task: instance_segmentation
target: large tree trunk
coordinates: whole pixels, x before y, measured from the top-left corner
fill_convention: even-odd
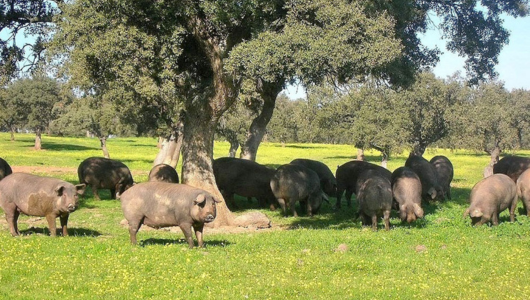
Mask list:
[[[99,137],[102,153],[103,151],[103,156],[108,159],[110,159],[110,156],[107,148],[106,141],[106,136],[101,136]]]
[[[213,116],[210,108],[207,109],[193,108],[187,110],[184,129],[184,138],[182,174],[182,183],[206,190],[222,202],[217,205],[217,216],[212,225],[215,227],[234,224],[234,218],[216,185],[212,167],[213,153],[213,142],[217,119]]]
[[[499,146],[497,142],[493,148],[494,149],[485,149],[485,150],[489,155],[490,153],[490,162],[485,168],[483,172],[483,177],[485,178],[492,175],[493,173],[493,167],[499,160],[499,156],[502,151]]]
[[[174,128],[172,136],[173,138],[168,149],[164,163],[169,165],[175,168],[178,163],[181,151],[183,141],[184,129],[184,112],[180,113],[179,121],[176,127]]]
[[[169,138],[164,138],[162,142],[160,142],[160,149],[153,163],[153,166],[163,163],[164,160],[167,154],[167,153],[169,146]]]
[[[262,82],[258,88],[259,93],[263,101],[263,107],[260,113],[253,121],[247,134],[247,140],[241,147],[240,158],[255,161],[257,155],[257,151],[262,140],[266,132],[266,128],[272,117],[274,110],[276,99],[283,86],[283,82],[278,82],[272,83]]]
[[[423,156],[424,153],[426,149],[426,145],[420,144],[416,144],[413,149],[412,152],[414,155],[419,156]]]
[[[36,128],[35,134],[36,132],[35,140],[35,144],[34,146],[35,150],[40,150],[42,149],[41,136],[41,130],[40,128]]]
[[[238,143],[237,139],[231,139],[229,140],[230,146],[229,153],[229,157],[235,158],[237,151],[239,147],[239,141]]]

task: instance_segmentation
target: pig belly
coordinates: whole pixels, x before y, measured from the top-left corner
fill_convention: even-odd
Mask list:
[[[180,225],[179,224],[179,223],[174,217],[170,216],[156,215],[157,214],[154,215],[145,217],[143,223],[144,224],[150,227],[157,228],[176,226]]]

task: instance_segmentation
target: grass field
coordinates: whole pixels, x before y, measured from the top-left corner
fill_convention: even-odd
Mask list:
[[[258,210],[271,217],[274,229],[239,233],[205,232],[206,249],[188,249],[181,233],[168,230],[143,230],[137,235],[141,246],[131,247],[127,229],[120,224],[123,218],[119,202],[110,199],[108,191],[101,191],[102,201],[95,201],[89,196],[82,201],[81,207],[70,216],[68,237],[50,238],[45,219],[23,216],[18,221],[23,236],[12,238],[4,218],[0,219],[0,298],[7,299],[530,299],[530,220],[522,214],[521,203],[516,212],[516,222],[510,224],[507,211],[502,214],[500,226],[471,227],[469,219],[462,219],[471,187],[481,179],[484,166],[489,162],[489,157],[480,153],[431,149],[424,155],[428,159],[440,153],[449,157],[455,166],[455,176],[452,186],[453,201],[425,205],[426,217],[410,225],[401,223],[394,212],[390,231],[373,231],[352,220],[356,207],[334,212],[329,204],[324,204],[320,214],[314,217],[283,218],[279,211]],[[16,142],[10,142],[8,134],[0,133],[0,155],[14,167],[33,166],[36,173],[57,177],[75,183],[77,165],[88,156],[101,156],[98,139],[43,137],[43,151],[33,151],[33,135],[17,135]],[[260,147],[257,162],[275,167],[300,157],[323,161],[335,172],[336,167],[354,158],[357,149],[346,145],[285,145],[266,143]],[[118,138],[107,140],[111,157],[128,164],[137,182],[145,181],[158,149],[154,138]],[[404,154],[391,158],[388,166],[391,171],[404,164],[406,158]],[[229,147],[227,143],[215,142],[215,157],[226,156]],[[238,214],[254,210],[257,204],[237,199],[242,209],[234,213]],[[380,158],[376,152],[366,154],[368,160],[377,163]],[[521,151],[516,154],[530,156],[530,151]]]

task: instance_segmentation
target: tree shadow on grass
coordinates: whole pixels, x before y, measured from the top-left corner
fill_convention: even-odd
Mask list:
[[[149,238],[138,243],[139,246],[143,247],[151,245],[172,245],[179,244],[186,245],[187,247],[187,242],[184,238],[174,239]],[[205,247],[224,247],[233,244],[225,240],[205,240],[204,243]],[[198,241],[194,240],[195,247],[197,247],[197,242]]]
[[[91,147],[72,144],[58,144],[52,143],[54,144],[43,143],[42,148],[47,150],[50,151],[74,151],[95,150],[101,150],[101,148],[97,147]]]
[[[77,236],[86,237],[97,237],[103,235],[99,232],[94,230],[83,228],[68,228],[69,237],[70,236],[74,236],[79,237]],[[30,228],[23,230],[20,231],[21,234],[26,235],[39,234],[46,235],[50,235],[50,233],[49,228],[45,227],[41,227],[37,228],[33,227],[30,227]],[[62,229],[58,228],[56,231],[57,236],[61,236],[62,234]]]
[[[333,156],[323,158],[325,159],[339,159],[348,160],[344,162],[344,163],[355,160],[357,156],[353,152],[351,156]],[[380,164],[381,160],[381,156],[369,155],[365,155],[365,156],[364,160],[370,162],[378,164]]]

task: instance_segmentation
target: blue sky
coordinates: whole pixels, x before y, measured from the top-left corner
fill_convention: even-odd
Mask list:
[[[506,16],[504,19],[504,25],[510,32],[509,44],[504,46],[499,57],[499,62],[495,69],[498,74],[498,79],[505,83],[505,87],[509,90],[522,88],[530,91],[530,17],[516,19],[511,17]],[[440,58],[440,62],[436,66],[433,71],[438,77],[445,78],[460,70],[465,75],[464,65],[465,59],[446,50],[445,45],[446,41],[442,40],[439,30],[433,29],[427,32],[422,38],[423,43],[430,47],[438,46],[444,53]],[[305,89],[301,86],[290,86],[285,91],[288,96],[293,99],[302,98],[306,98]]]

